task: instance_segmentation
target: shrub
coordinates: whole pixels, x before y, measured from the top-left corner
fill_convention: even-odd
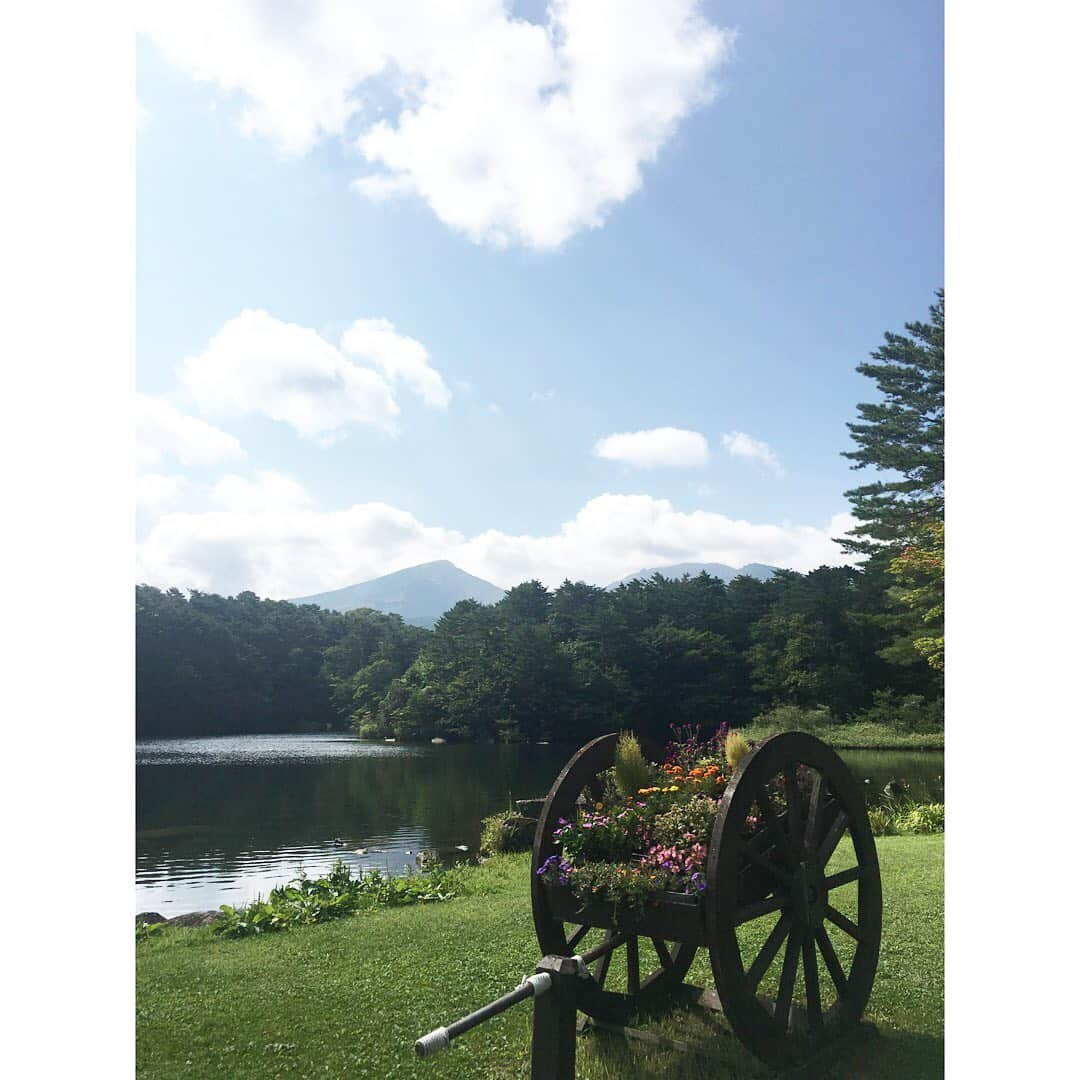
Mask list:
[[[730,769],[734,770],[742,759],[750,750],[750,744],[739,731],[729,731],[726,736],[724,747],[725,759]]]
[[[939,833],[944,831],[945,815],[944,803],[926,803],[913,805],[905,813],[900,831],[910,833]]]
[[[831,726],[835,721],[829,709],[823,705],[812,708],[788,704],[778,706],[756,717],[753,722],[754,728],[761,727],[770,732],[803,731],[812,732],[822,727]]]
[[[379,725],[375,722],[371,720],[365,720],[355,724],[356,735],[361,739],[370,740],[378,739],[382,737],[382,731]]]
[[[854,717],[855,722],[864,722],[884,725],[893,730],[923,734],[943,730],[944,722],[944,701],[939,699],[928,701],[920,694],[901,695],[890,689],[875,691],[873,698],[873,706]]]
[[[945,809],[943,803],[916,803],[910,800],[889,800],[881,804],[870,808],[868,814],[872,831],[875,836],[923,834],[935,834],[944,832],[945,822]]]
[[[615,782],[618,793],[625,797],[633,796],[642,788],[650,786],[655,776],[653,767],[645,758],[637,738],[631,733],[625,732],[619,735],[616,747],[614,764]]]
[[[894,813],[886,806],[875,806],[868,809],[869,823],[874,836],[894,835],[896,831]]]
[[[481,823],[480,853],[486,855],[523,851],[531,847],[536,823],[534,819],[526,817],[513,810],[506,810],[484,818]]]

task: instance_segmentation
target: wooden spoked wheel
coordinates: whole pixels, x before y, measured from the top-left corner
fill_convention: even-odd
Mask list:
[[[621,939],[619,946],[593,963],[590,979],[583,979],[578,989],[578,1008],[586,1014],[613,1023],[624,1023],[640,1009],[653,1007],[676,990],[683,980],[693,960],[697,948],[680,942],[655,939],[634,933],[631,919],[623,926],[602,928],[555,917],[546,886],[537,876],[537,870],[556,850],[553,835],[560,818],[572,819],[579,805],[596,803],[601,797],[599,774],[613,765],[617,734],[610,734],[593,740],[575,754],[554,783],[546,799],[537,826],[532,859],[532,904],[535,929],[542,954],[576,956],[614,937]]]
[[[750,1051],[768,1063],[781,1066],[800,1062],[858,1021],[870,997],[880,946],[882,899],[876,850],[860,788],[837,754],[811,735],[796,732],[774,735],[745,757],[726,786],[711,842],[707,871],[706,922],[716,989],[733,1030]]]

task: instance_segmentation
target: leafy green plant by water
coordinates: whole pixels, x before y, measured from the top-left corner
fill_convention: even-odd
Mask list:
[[[222,905],[223,919],[214,925],[214,932],[225,937],[236,938],[283,930],[294,926],[315,924],[376,908],[449,901],[457,894],[457,876],[455,870],[438,866],[396,877],[375,868],[354,877],[344,862],[339,859],[326,875],[313,879],[302,874],[287,884],[274,888],[267,899],[259,899],[239,908]]]
[[[136,924],[135,937],[137,943],[159,936],[166,924],[163,922],[151,923],[139,922]]]
[[[532,845],[534,821],[514,810],[508,809],[486,817],[481,822],[480,852],[484,855],[504,854],[528,850]]]
[[[868,814],[872,831],[876,836],[944,833],[945,824],[945,809],[942,803],[920,803],[907,799],[891,799],[869,809]]]

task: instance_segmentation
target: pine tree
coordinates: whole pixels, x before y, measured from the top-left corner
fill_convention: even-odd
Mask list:
[[[885,332],[885,343],[871,354],[871,360],[858,365],[857,371],[875,381],[884,401],[858,404],[859,421],[847,425],[858,448],[844,453],[858,470],[869,466],[894,474],[894,478],[880,479],[846,492],[858,525],[841,542],[848,552],[895,557],[902,548],[918,543],[927,526],[944,521],[944,292],[939,289],[936,302],[930,309],[930,323],[906,323],[907,336]]]
[[[930,323],[906,323],[907,335],[885,333],[885,343],[856,369],[875,381],[884,400],[858,405],[860,421],[847,424],[858,449],[844,453],[859,469],[871,466],[892,475],[846,492],[858,524],[841,543],[847,551],[869,556],[864,566],[868,579],[881,583],[892,608],[870,617],[893,641],[878,652],[885,660],[904,666],[927,664],[935,671],[939,691],[944,651],[944,292],[939,289],[936,302],[930,309]]]

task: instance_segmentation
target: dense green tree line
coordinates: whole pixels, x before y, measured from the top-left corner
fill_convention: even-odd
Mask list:
[[[552,592],[536,580],[518,584],[493,606],[464,600],[444,614],[430,633],[369,609],[339,614],[243,594],[230,598],[140,586],[137,592],[137,705],[139,734],[308,730],[351,724],[370,737],[580,741],[593,734],[626,726],[661,737],[678,722],[740,725],[777,706],[827,710],[840,722],[857,717],[930,723],[941,714],[944,644],[944,296],[939,293],[928,323],[907,323],[906,334],[885,334],[885,342],[858,370],[874,382],[880,399],[859,405],[859,420],[849,425],[856,449],[846,454],[857,469],[874,468],[880,477],[848,492],[858,525],[844,545],[863,560],[859,567],[823,567],[807,574],[781,570],[767,582],[744,576],[728,584],[706,575],[674,581],[658,575],[611,590],[568,580]]]
[[[743,576],[728,584],[706,574],[671,581],[659,575],[610,590],[568,581],[552,592],[535,580],[516,586],[495,606],[461,601],[441,618],[413,664],[380,701],[359,709],[353,718],[363,735],[405,738],[581,740],[623,726],[663,738],[673,723],[744,724],[775,705],[825,706],[840,721],[871,710],[884,692],[927,705],[939,695],[936,674],[927,666],[896,666],[878,655],[890,640],[890,629],[869,618],[887,602],[885,583],[851,567],[824,567],[807,574],[782,571],[766,582]]]
[[[382,697],[394,677],[403,673],[416,658],[427,631],[405,624],[400,617],[367,610],[338,614],[315,607],[261,599],[249,591],[230,598],[193,591],[189,598],[175,588],[165,591],[143,584],[136,589],[136,723],[139,736],[302,731],[347,726],[354,711]]]

